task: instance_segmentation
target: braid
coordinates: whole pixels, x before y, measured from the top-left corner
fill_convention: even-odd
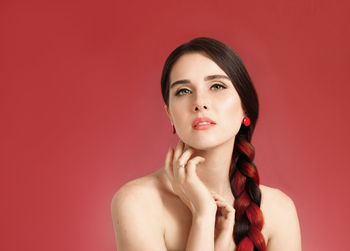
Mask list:
[[[236,211],[235,216],[235,222],[233,234],[233,237],[237,247],[237,251],[265,251],[266,249],[265,241],[261,232],[264,222],[262,211],[260,210],[261,198],[261,192],[259,186],[259,177],[258,172],[253,162],[255,151],[253,145],[248,140],[244,134],[237,134],[235,142],[234,157],[233,165],[231,165],[230,176],[231,189],[235,198],[234,207]]]

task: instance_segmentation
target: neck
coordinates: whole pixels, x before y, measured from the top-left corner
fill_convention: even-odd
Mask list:
[[[206,186],[210,191],[215,192],[224,197],[229,201],[227,202],[232,202],[234,198],[231,189],[229,177],[229,173],[233,150],[234,144],[234,139],[213,148],[208,149],[204,150],[197,150],[192,156],[201,156],[205,158],[205,162],[197,164],[197,174],[201,180]]]

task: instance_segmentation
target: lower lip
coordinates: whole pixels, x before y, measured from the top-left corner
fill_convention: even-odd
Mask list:
[[[216,124],[205,124],[203,125],[199,125],[193,128],[196,130],[205,130],[210,128],[214,126]]]

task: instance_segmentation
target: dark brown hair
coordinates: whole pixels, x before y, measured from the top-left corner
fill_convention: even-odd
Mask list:
[[[235,216],[235,222],[233,236],[238,251],[266,250],[265,242],[261,232],[264,222],[262,211],[260,210],[261,198],[261,192],[259,186],[259,176],[255,165],[253,162],[255,150],[251,142],[252,135],[258,118],[259,105],[257,94],[247,71],[241,59],[233,50],[223,43],[217,40],[206,37],[198,37],[177,47],[168,57],[164,65],[161,78],[161,89],[163,98],[166,105],[169,106],[169,78],[170,72],[175,62],[184,54],[196,52],[204,53],[212,59],[227,75],[231,80],[236,90],[240,97],[244,111],[251,121],[251,125],[247,127],[242,124],[239,131],[236,135],[229,176],[232,192],[235,198],[234,207],[236,211]]]

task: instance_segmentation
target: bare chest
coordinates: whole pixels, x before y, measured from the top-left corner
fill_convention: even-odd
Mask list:
[[[186,248],[187,239],[189,235],[191,227],[192,216],[190,210],[182,202],[177,199],[169,199],[166,204],[163,217],[164,217],[164,240],[168,251],[184,251]]]
[[[177,199],[168,200],[165,207],[163,218],[164,216],[164,240],[168,251],[185,251],[188,237],[190,232],[191,227],[192,217],[190,210],[186,206],[186,205]],[[267,245],[268,235],[265,225],[262,230],[263,236]],[[236,248],[234,247],[232,251]]]

